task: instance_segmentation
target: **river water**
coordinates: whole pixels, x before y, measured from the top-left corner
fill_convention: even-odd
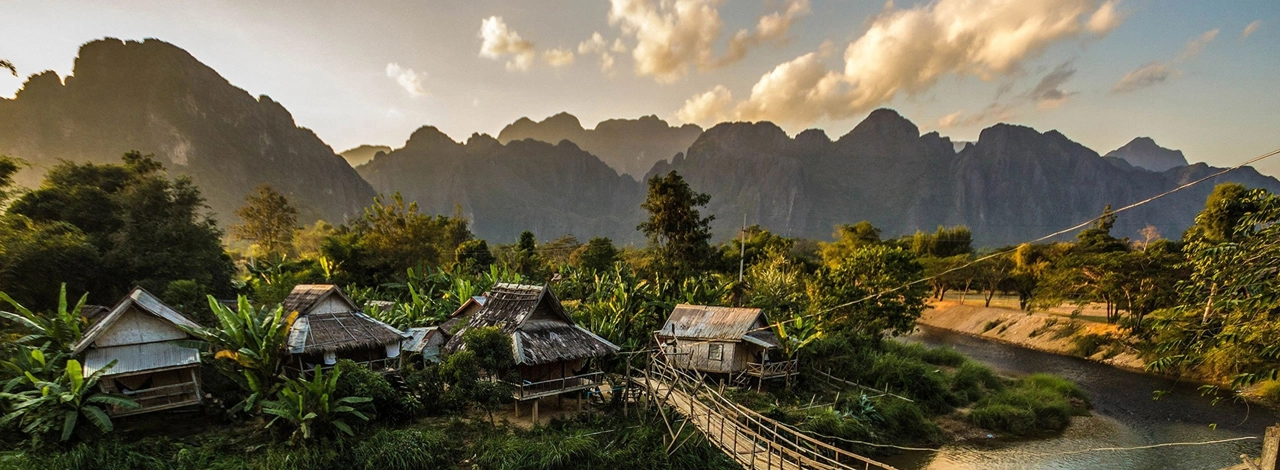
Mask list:
[[[885,459],[886,463],[905,469],[1217,469],[1241,463],[1240,454],[1259,455],[1265,427],[1280,422],[1280,415],[1271,410],[1228,399],[1212,404],[1212,397],[1202,396],[1195,385],[1128,371],[1073,357],[1060,356],[989,341],[945,330],[921,326],[917,333],[900,339],[932,346],[949,346],[1003,374],[1018,375],[1046,372],[1062,376],[1076,383],[1087,392],[1093,404],[1092,416],[1074,419],[1070,427],[1059,437],[1024,441],[970,441],[946,445],[939,452],[911,452]],[[1193,446],[1173,446],[1136,450],[1088,450],[1097,448],[1135,447],[1174,442],[1202,442],[1236,438],[1256,435],[1257,439]],[[1157,400],[1153,400],[1153,391],[1170,391]]]

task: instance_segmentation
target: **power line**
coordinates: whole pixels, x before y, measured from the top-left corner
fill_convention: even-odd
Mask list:
[[[1276,149],[1234,166],[1179,186],[1175,188],[1087,220],[1072,226],[1015,246],[1004,250],[1000,250],[975,259],[967,263],[944,271],[934,275],[915,280],[894,288],[879,292],[816,312],[796,316],[791,319],[781,321],[751,330],[749,332],[768,330],[788,323],[802,320],[806,318],[820,315],[877,298],[883,295],[899,291],[915,285],[927,282],[959,270],[964,269],[983,261],[1015,252],[1019,245],[1039,243],[1082,228],[1105,217],[1117,215],[1194,186],[1227,173],[1252,164],[1280,153],[1280,149]]]

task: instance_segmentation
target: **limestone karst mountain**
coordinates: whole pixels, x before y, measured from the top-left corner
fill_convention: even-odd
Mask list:
[[[380,153],[384,154],[392,151],[391,147],[380,145],[362,145],[337,153],[341,156],[354,168],[371,160]]]
[[[172,174],[190,175],[222,223],[234,222],[233,210],[243,204],[244,197],[261,184],[269,184],[294,199],[303,220],[322,218],[336,223],[358,213],[373,198],[372,188],[340,157],[310,130],[298,126],[285,108],[265,95],[256,98],[234,85],[182,49],[160,40],[128,41],[107,38],[82,45],[71,75],[60,79],[53,71],[32,75],[13,99],[0,99],[0,153],[25,159],[33,165],[18,177],[21,185],[38,185],[44,170],[62,160],[103,163],[119,161],[122,154],[131,150],[154,154]]]
[[[1106,154],[1105,158],[1114,158],[1122,160],[1132,166],[1156,172],[1162,172],[1174,168],[1189,165],[1182,151],[1164,148],[1159,146],[1150,137],[1138,137],[1121,147]]]
[[[584,129],[577,117],[567,113],[560,113],[538,122],[522,118],[505,127],[496,138],[505,144],[514,140],[532,139],[554,144],[564,140],[572,141],[584,150],[595,155],[620,173],[638,178],[644,175],[656,162],[673,157],[676,153],[683,152],[701,134],[702,129],[692,123],[676,127],[652,115],[631,119],[611,119],[600,122],[592,129]]]

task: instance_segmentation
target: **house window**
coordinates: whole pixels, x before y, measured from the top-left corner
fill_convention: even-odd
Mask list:
[[[709,360],[716,361],[723,361],[723,345],[719,344],[708,344],[708,354]]]

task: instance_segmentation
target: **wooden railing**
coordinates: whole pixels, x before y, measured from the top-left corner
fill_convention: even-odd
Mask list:
[[[782,361],[763,363],[748,363],[746,372],[748,375],[765,379],[793,375],[798,374],[798,360],[793,359],[788,361]]]
[[[537,382],[507,383],[513,387],[511,396],[518,400],[525,400],[558,394],[576,390],[588,389],[599,385],[603,372],[598,371],[585,374],[571,376]]]
[[[400,357],[389,358],[382,358],[365,361],[355,361],[357,364],[362,365],[374,371],[390,372],[396,370],[399,365]],[[303,377],[310,377],[314,372],[314,367],[305,369],[300,369],[296,367],[286,366],[287,370]],[[337,365],[320,365],[321,371],[328,371],[333,369]]]
[[[113,408],[112,415],[119,416],[124,416],[190,405],[198,404],[200,400],[200,391],[195,381],[132,391],[123,391],[123,395],[137,403],[140,407],[133,409]]]
[[[806,469],[832,470],[861,469],[893,469],[893,467],[870,459],[810,436],[791,426],[769,418],[729,400],[699,377],[676,368],[656,357],[642,380],[656,401],[671,404],[692,423],[714,444],[745,468],[793,470]]]

